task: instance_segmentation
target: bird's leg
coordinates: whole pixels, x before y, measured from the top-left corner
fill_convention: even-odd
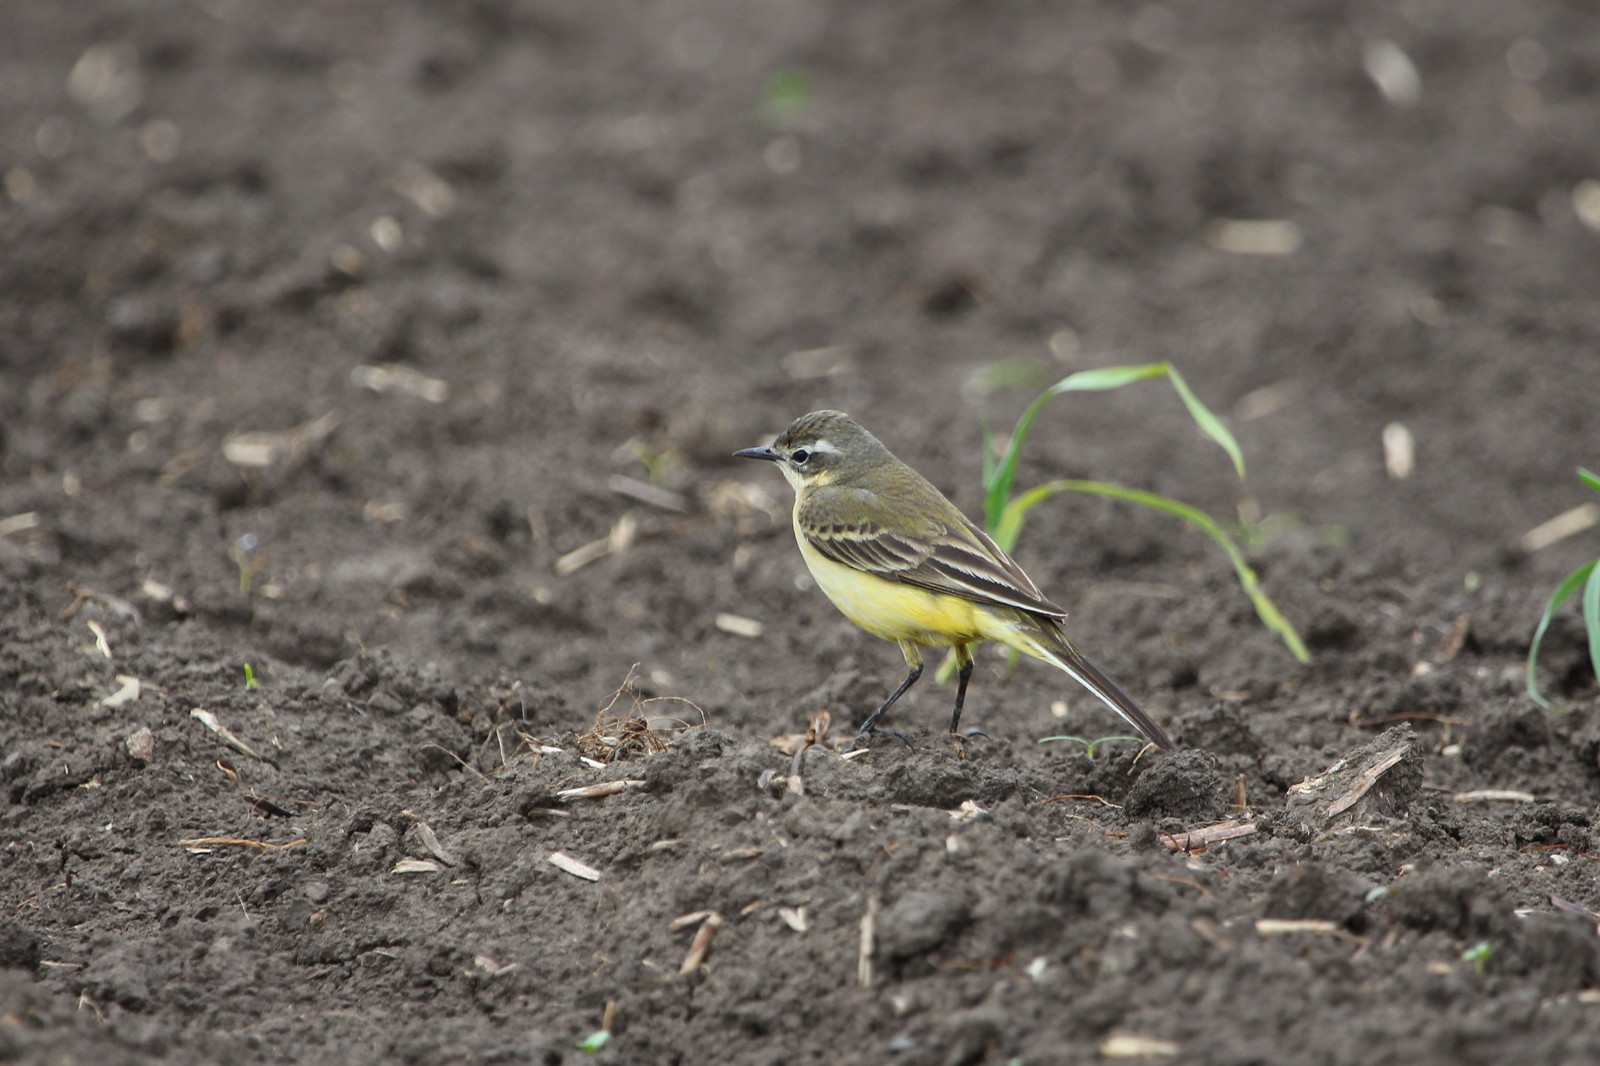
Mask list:
[[[966,683],[973,679],[973,646],[968,643],[958,643],[955,647],[955,660],[962,665],[955,684],[955,714],[950,715],[950,731],[958,736],[962,736],[962,704],[966,704]],[[967,730],[964,736],[989,736],[981,730]]]
[[[924,666],[920,653],[915,646],[901,641],[900,647],[911,670],[901,683],[865,721],[860,728],[855,739],[848,750],[853,750],[865,736],[875,733],[884,733],[897,737],[911,747],[909,740],[898,731],[878,728],[878,723],[890,708],[921,676]]]

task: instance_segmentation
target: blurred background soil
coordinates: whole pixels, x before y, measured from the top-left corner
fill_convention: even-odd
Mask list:
[[[1600,1057],[1597,686],[1572,607],[1548,634],[1540,680],[1562,710],[1546,713],[1523,695],[1522,664],[1545,597],[1597,548],[1576,466],[1599,464],[1600,14],[1584,3],[1150,3],[102,0],[13,5],[0,47],[0,1056],[23,1062],[588,1062],[577,1043],[608,1027],[597,1063],[1072,1063],[1110,1056],[1199,1063],[1592,1062]],[[826,710],[845,735],[901,675],[898,653],[851,628],[810,584],[787,527],[788,488],[731,457],[814,407],[847,409],[972,513],[980,511],[983,425],[1003,434],[1038,389],[1078,368],[1171,359],[1240,438],[1249,472],[1243,483],[1161,383],[1057,400],[1036,423],[1018,483],[1092,476],[1182,498],[1230,522],[1313,658],[1302,666],[1260,624],[1216,546],[1169,517],[1090,497],[1060,497],[1033,512],[1015,554],[1072,619],[1072,636],[1187,749],[1171,758],[1038,739],[1120,731],[1059,673],[982,654],[965,719],[990,736],[957,748],[939,736],[952,693],[926,679],[894,714],[915,742],[844,762],[825,744],[796,759],[769,743]],[[1342,814],[1293,786],[1349,755],[1372,791]],[[561,792],[626,780],[600,799]]]

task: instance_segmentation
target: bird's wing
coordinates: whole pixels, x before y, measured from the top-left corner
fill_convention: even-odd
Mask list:
[[[956,510],[947,522],[931,522],[915,530],[889,528],[888,522],[868,519],[841,521],[834,517],[837,509],[814,497],[801,507],[798,526],[810,546],[830,560],[885,579],[988,604],[1011,607],[1064,620],[1066,611],[1043,597],[1036,585],[990,538]]]

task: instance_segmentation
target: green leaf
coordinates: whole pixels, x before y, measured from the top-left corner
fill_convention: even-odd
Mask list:
[[[1177,369],[1169,364],[1168,371],[1169,379],[1188,409],[1191,416],[1204,433],[1220,446],[1229,456],[1240,479],[1245,479],[1245,467],[1241,451],[1234,437],[1222,422],[1195,395]]]
[[[1168,362],[1148,364],[1105,367],[1076,372],[1051,386],[1047,393],[1052,396],[1071,391],[1107,391],[1140,381],[1170,373],[1171,367]]]
[[[611,1031],[602,1029],[592,1033],[576,1045],[577,1049],[584,1051],[590,1054],[595,1054],[607,1046],[612,1040]]]
[[[1078,492],[1133,502],[1180,518],[1198,527],[1223,549],[1233,565],[1242,588],[1251,600],[1261,621],[1272,631],[1278,634],[1295,658],[1302,663],[1310,661],[1309,653],[1295,628],[1284,617],[1261,586],[1257,576],[1234,541],[1218,523],[1203,511],[1165,496],[1107,483],[1072,479],[1065,479],[1044,484],[1018,496],[1006,506],[993,537],[1003,545],[1017,536],[1026,513],[1034,506],[1062,492]]]
[[[1579,467],[1577,471],[1578,476],[1585,484],[1596,492],[1600,492],[1600,476],[1584,468]]]
[[[1062,379],[1043,392],[1032,401],[1021,416],[1000,458],[986,479],[985,518],[991,529],[1012,496],[1016,469],[1021,453],[1034,421],[1046,405],[1057,396],[1071,391],[1105,391],[1167,373],[1170,366],[1164,362],[1137,366],[1106,367],[1077,372]],[[1002,543],[1002,549],[1010,551],[1009,546]]]
[[[999,461],[991,466],[986,462],[985,479],[985,521],[992,535],[1001,513],[1011,499],[1017,465],[1034,420],[1052,399],[1067,392],[1108,391],[1141,381],[1164,376],[1168,378],[1199,428],[1227,453],[1241,479],[1245,476],[1245,467],[1239,446],[1229,430],[1192,391],[1183,377],[1170,362],[1096,368],[1074,373],[1060,380],[1033,400],[1020,418]],[[1011,546],[1001,541],[1002,548],[1009,551]]]
[[[1582,586],[1600,571],[1600,560],[1590,560],[1566,576],[1554,591],[1536,628],[1527,658],[1525,685],[1527,693],[1538,705],[1546,709],[1552,709],[1552,704],[1539,692],[1536,675],[1536,666],[1539,649],[1554,613]],[[1590,634],[1590,648],[1592,660],[1596,655],[1596,629],[1600,627],[1588,613],[1589,590],[1585,588],[1585,618]],[[1600,592],[1596,592],[1596,617],[1600,619]]]
[[[1101,744],[1112,741],[1132,741],[1142,745],[1148,742],[1141,736],[1120,735],[1108,736],[1093,740],[1067,735],[1058,735],[1040,738],[1038,743],[1042,744],[1048,742],[1072,742],[1082,745],[1088,758],[1092,760],[1095,756],[1095,751]]]

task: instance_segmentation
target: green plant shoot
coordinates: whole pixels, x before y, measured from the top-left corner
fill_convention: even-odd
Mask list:
[[[1093,759],[1097,748],[1102,744],[1113,741],[1132,741],[1142,745],[1146,743],[1145,738],[1137,736],[1121,735],[1109,736],[1091,740],[1074,736],[1063,735],[1040,738],[1038,743],[1059,742],[1070,742],[1082,745],[1088,758]]]
[[[586,1038],[574,1046],[578,1049],[592,1055],[605,1048],[612,1041],[612,1033],[608,1030],[601,1029],[589,1034]]]
[[[1241,480],[1245,475],[1245,465],[1237,441],[1218,417],[1205,406],[1171,362],[1109,367],[1076,372],[1060,380],[1035,398],[1023,412],[1003,450],[997,455],[987,425],[983,431],[984,526],[1004,552],[1013,551],[1027,513],[1035,506],[1061,492],[1079,492],[1133,502],[1178,517],[1198,527],[1223,549],[1263,623],[1279,636],[1298,661],[1308,663],[1310,656],[1301,638],[1266,593],[1238,545],[1221,524],[1197,508],[1160,495],[1101,482],[1071,479],[1054,481],[1018,495],[1015,489],[1016,468],[1034,421],[1051,399],[1069,392],[1107,391],[1145,380],[1164,377],[1172,385],[1199,429],[1227,454]],[[952,652],[938,671],[942,681],[954,674],[956,659]]]
[[[1527,694],[1541,707],[1552,710],[1552,703],[1539,692],[1536,674],[1537,658],[1542,641],[1556,611],[1581,589],[1581,612],[1588,638],[1590,660],[1596,674],[1600,678],[1600,557],[1583,564],[1569,574],[1560,582],[1550,598],[1535,630],[1527,658],[1525,683]],[[1591,489],[1600,494],[1600,475],[1579,467],[1577,476]]]
[[[1071,491],[1130,501],[1180,518],[1199,528],[1221,547],[1234,567],[1238,580],[1264,625],[1279,636],[1298,662],[1310,662],[1309,652],[1295,628],[1280,612],[1260,584],[1259,579],[1240,548],[1218,522],[1199,509],[1165,496],[1102,482],[1064,479],[1039,486],[1017,497],[1006,506],[994,537],[1003,544],[1002,533],[1015,540],[1026,512],[1038,503],[1061,492]]]
[[[260,686],[256,677],[251,664],[247,662],[243,664],[243,668],[245,679],[245,687],[247,690],[256,689]]]

